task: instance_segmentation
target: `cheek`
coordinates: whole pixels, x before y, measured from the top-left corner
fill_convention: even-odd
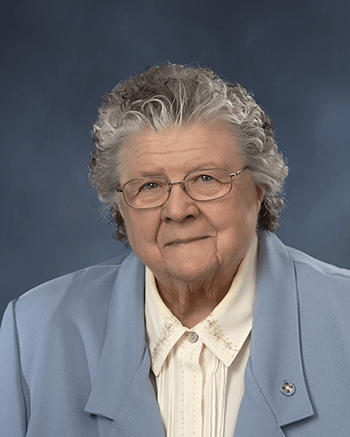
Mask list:
[[[241,193],[241,194],[233,197],[220,205],[220,208],[214,208],[208,216],[209,220],[216,229],[219,235],[221,234],[223,238],[222,241],[223,244],[230,244],[230,240],[236,241],[246,237],[255,231],[259,208],[259,205],[254,193]]]
[[[155,244],[158,230],[158,224],[159,220],[155,217],[154,211],[147,211],[135,210],[128,208],[128,210],[124,209],[121,211],[125,222],[128,237],[131,247],[136,251],[140,250],[146,244]]]

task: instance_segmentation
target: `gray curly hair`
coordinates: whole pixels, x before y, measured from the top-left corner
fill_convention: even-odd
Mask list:
[[[158,131],[171,126],[189,125],[193,123],[212,120],[225,123],[233,127],[241,145],[241,150],[256,184],[263,185],[265,194],[258,217],[257,228],[273,232],[277,229],[280,212],[284,205],[282,194],[283,184],[288,172],[288,168],[274,140],[271,120],[248,92],[239,84],[233,85],[222,80],[209,69],[167,63],[149,69],[145,72],[118,84],[104,98],[97,121],[93,127],[92,137],[95,145],[91,150],[90,169],[90,182],[98,194],[99,200],[105,204],[105,210],[109,210],[116,225],[115,238],[128,244],[125,225],[117,204],[116,190],[120,185],[120,178],[123,160],[123,147],[126,140],[132,135],[145,128]]]

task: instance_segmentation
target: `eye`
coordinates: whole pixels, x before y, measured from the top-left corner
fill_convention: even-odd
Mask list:
[[[198,176],[197,180],[201,182],[211,182],[213,179],[213,177],[209,175],[205,174],[202,174]]]
[[[139,188],[139,191],[146,190],[150,190],[148,191],[154,190],[160,187],[160,186],[157,182],[153,182],[151,181],[146,183]]]

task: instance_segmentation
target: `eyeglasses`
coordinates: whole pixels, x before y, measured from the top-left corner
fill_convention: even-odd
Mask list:
[[[248,165],[238,171],[231,173],[224,169],[205,169],[188,173],[181,182],[170,182],[165,178],[157,176],[144,177],[131,180],[125,183],[122,188],[117,189],[117,193],[123,193],[124,201],[131,207],[137,209],[148,209],[160,207],[166,203],[169,198],[171,192],[172,186],[181,184],[188,196],[193,200],[203,202],[218,199],[227,195],[232,190],[232,178],[238,175],[248,168]]]

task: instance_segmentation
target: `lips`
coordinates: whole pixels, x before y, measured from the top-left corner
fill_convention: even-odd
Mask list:
[[[164,246],[179,244],[185,244],[201,240],[208,238],[209,238],[208,236],[205,236],[201,237],[197,237],[182,239],[176,239],[171,241],[165,244],[167,245]]]

